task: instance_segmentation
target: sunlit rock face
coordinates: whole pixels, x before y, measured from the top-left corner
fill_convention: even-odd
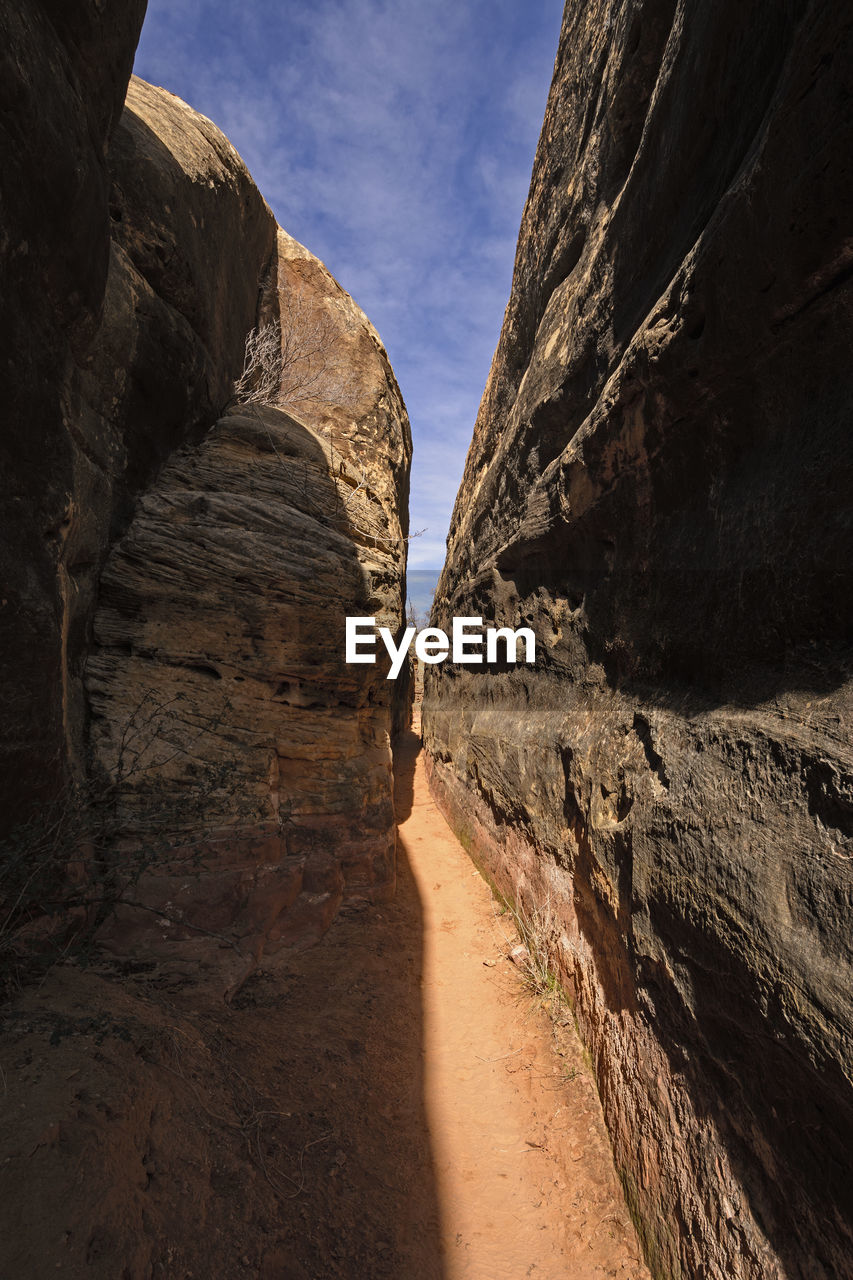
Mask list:
[[[4,10],[10,87],[0,126],[8,191],[2,306],[9,362],[4,452],[2,636],[4,822],[59,804],[70,779],[94,802],[95,844],[68,851],[103,884],[102,855],[135,908],[121,907],[101,937],[120,952],[234,943],[254,953],[319,937],[347,895],[374,899],[394,891],[394,849],[390,733],[405,717],[404,682],[388,682],[381,667],[345,667],[343,616],[368,612],[396,631],[403,617],[410,432],[405,408],[381,341],[364,315],[318,260],[280,229],[237,152],[217,128],[170,93],[128,77],[145,4],[109,6],[110,19],[35,5],[27,18]],[[302,361],[301,390],[282,380],[263,403],[234,404],[247,333],[273,325]]]
[[[241,262],[238,217],[248,176],[229,142],[207,121],[167,93],[133,81],[115,153],[118,234],[157,289],[212,342],[230,344],[233,325],[216,263],[224,255],[240,266],[254,293],[257,326],[277,325],[275,340],[298,354],[282,368],[277,388],[289,410],[259,401],[232,405],[202,437],[187,440],[146,488],[101,575],[85,684],[90,715],[90,773],[114,789],[116,839],[145,863],[143,911],[122,906],[109,929],[116,947],[151,947],[151,908],[161,906],[160,943],[174,946],[220,930],[260,951],[317,939],[347,895],[374,899],[393,893],[395,840],[390,745],[394,687],[380,667],[344,664],[344,616],[373,613],[396,632],[402,626],[410,437],[405,408],[381,343],[363,314],[317,259],[274,225],[267,259]],[[144,850],[165,835],[169,848]]]
[[[851,321],[850,30],[839,5],[585,2],[568,6],[520,238],[512,294],[467,461],[432,619],[446,629],[453,615],[481,615],[488,625],[531,626],[537,634],[537,667],[433,667],[428,673],[423,717],[434,790],[455,829],[539,931],[571,999],[593,1059],[618,1164],[656,1275],[726,1279],[853,1276],[851,873],[853,866],[849,662]]]

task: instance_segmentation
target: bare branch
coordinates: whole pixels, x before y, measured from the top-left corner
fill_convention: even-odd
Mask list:
[[[305,405],[341,407],[354,398],[357,377],[341,330],[322,299],[309,293],[304,284],[290,285],[279,275],[276,289],[281,319],[253,329],[246,338],[244,371],[234,385],[235,399],[241,404],[258,406],[265,405],[296,411]],[[359,463],[360,477],[356,482],[348,467],[359,460],[336,449],[335,427],[330,422],[321,429],[329,434],[330,470],[336,482],[338,514],[350,505],[359,492],[362,498],[355,505],[367,527],[358,531],[377,548],[393,549],[425,532],[421,530],[405,538],[388,539],[371,509],[372,497],[365,466]],[[341,501],[339,480],[352,489]],[[267,435],[275,455],[281,456],[267,428]]]
[[[301,283],[296,289],[279,286],[280,319],[260,326],[249,333],[246,340],[243,372],[234,384],[235,399],[242,404],[265,404],[293,410],[304,404],[342,405],[352,398],[355,380],[351,366],[341,360],[341,336],[328,310],[319,299],[310,299]]]

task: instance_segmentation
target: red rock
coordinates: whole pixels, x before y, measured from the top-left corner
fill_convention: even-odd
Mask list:
[[[446,630],[452,615],[482,615],[490,625],[535,628],[537,668],[432,668],[427,674],[423,717],[435,793],[454,827],[507,896],[551,919],[542,942],[568,991],[593,1060],[618,1166],[655,1274],[761,1280],[807,1274],[817,1280],[853,1276],[853,1209],[851,1205],[853,962],[849,921],[853,758],[849,675],[851,312],[851,34],[842,6],[622,3],[568,5],[519,242],[512,293],[469,452],[432,619]]]

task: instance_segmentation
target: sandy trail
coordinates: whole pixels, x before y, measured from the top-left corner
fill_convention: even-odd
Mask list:
[[[411,732],[398,751],[399,838],[422,903],[423,1085],[426,1120],[431,1140],[446,1280],[549,1280],[647,1276],[615,1174],[599,1102],[567,1009],[558,1027],[525,987],[506,953],[517,940],[507,917],[502,918],[487,886],[447,826],[429,794],[418,737]]]
[[[57,1274],[75,1280],[399,1280],[648,1280],[616,1178],[594,1086],[569,1017],[558,1026],[524,988],[506,954],[515,940],[485,886],[430,799],[414,732],[399,745],[397,774],[400,827],[397,895],[385,905],[350,902],[318,945],[268,958],[227,1005],[221,949],[131,966],[103,956],[87,968],[61,964],[22,993],[0,1027],[0,1278],[29,1280]]]

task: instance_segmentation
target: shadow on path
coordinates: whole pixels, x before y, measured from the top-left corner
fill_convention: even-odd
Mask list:
[[[153,964],[137,972],[55,970],[39,990],[24,995],[10,1032],[0,1037],[0,1063],[5,1066],[9,1094],[0,1110],[0,1193],[14,1229],[0,1234],[0,1275],[33,1280],[56,1272],[104,1280],[130,1273],[165,1279],[192,1274],[222,1280],[244,1275],[276,1280],[447,1280],[432,1147],[425,1114],[423,1010],[424,908],[404,847],[400,840],[396,897],[384,906],[349,903],[319,945],[272,958],[248,979],[230,1006],[223,1004],[221,978]],[[401,807],[410,807],[418,738],[410,733],[400,755],[398,781]],[[62,1143],[43,1139],[46,1117],[62,1116]],[[77,1157],[85,1163],[86,1179],[75,1176]]]

